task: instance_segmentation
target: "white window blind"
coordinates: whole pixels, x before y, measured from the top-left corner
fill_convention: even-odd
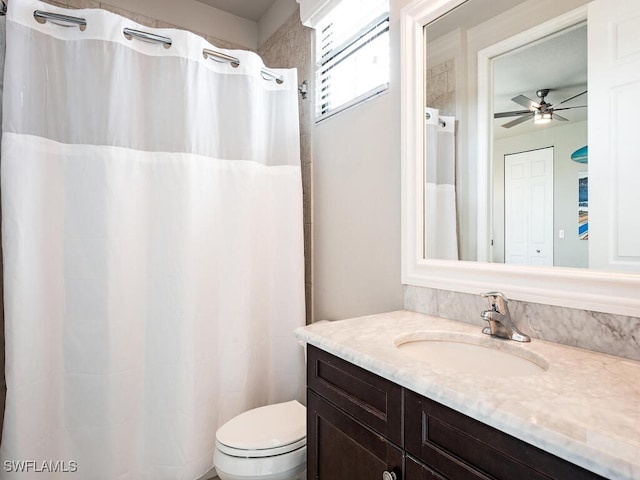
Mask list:
[[[388,0],[343,0],[316,26],[316,121],[321,120],[379,93],[387,89],[389,84],[389,9]]]

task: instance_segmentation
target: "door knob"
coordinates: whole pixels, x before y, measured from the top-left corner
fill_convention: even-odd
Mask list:
[[[540,249],[536,249],[536,253],[540,253]]]
[[[397,480],[397,476],[394,472],[384,471],[382,475],[382,480]]]

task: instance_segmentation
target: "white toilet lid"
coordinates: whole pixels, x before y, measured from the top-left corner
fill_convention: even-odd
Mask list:
[[[216,431],[216,440],[221,444],[235,449],[250,450],[272,450],[287,445],[298,443],[306,438],[306,408],[297,401],[293,400],[288,402],[270,405],[246,411],[227,422]]]

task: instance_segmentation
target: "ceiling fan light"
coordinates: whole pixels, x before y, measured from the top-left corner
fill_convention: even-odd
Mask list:
[[[552,119],[552,113],[550,112],[536,112],[534,115],[533,119],[533,123],[536,124],[544,124],[549,123]]]

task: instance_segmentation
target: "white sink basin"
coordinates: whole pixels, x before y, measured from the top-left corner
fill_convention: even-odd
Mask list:
[[[549,367],[548,362],[541,356],[527,349],[527,345],[508,340],[495,339],[488,336],[481,337],[467,334],[446,332],[414,332],[397,338],[394,343],[400,352],[415,359],[422,361],[436,369],[451,369],[466,373],[478,375],[508,377],[536,375],[544,374]]]

